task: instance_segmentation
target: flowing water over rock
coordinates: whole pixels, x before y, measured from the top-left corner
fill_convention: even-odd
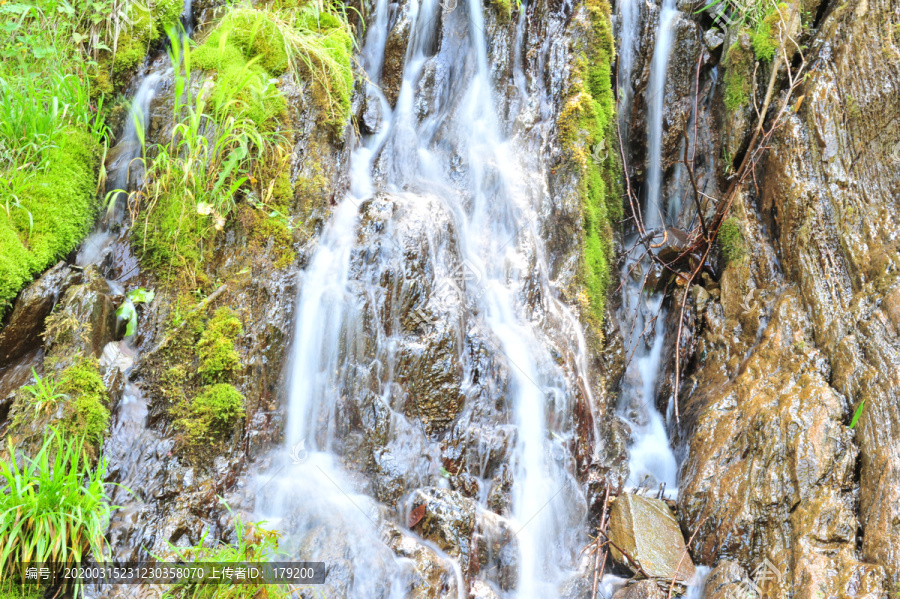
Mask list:
[[[652,285],[650,268],[659,268],[645,260],[645,248],[636,233],[625,243],[632,248],[622,266],[622,301],[618,316],[622,337],[626,340],[627,364],[621,393],[619,409],[633,431],[629,448],[629,486],[665,487],[667,496],[677,496],[677,463],[671,447],[665,421],[657,408],[657,394],[659,377],[663,367],[664,346],[666,341],[666,311],[663,305],[663,295]],[[648,119],[649,161],[647,169],[647,193],[642,213],[645,230],[656,240],[664,239],[668,198],[662,197],[662,137],[666,76],[671,49],[673,24],[678,15],[674,0],[664,0],[651,67],[647,103],[651,107]],[[625,2],[621,8],[622,17],[619,28],[619,45],[622,51],[619,105],[620,114],[627,115],[629,111],[624,102],[630,102],[633,53],[638,33],[636,8]],[[626,137],[622,142],[627,145],[630,140]]]
[[[543,194],[541,160],[520,151],[521,139],[507,133],[510,124],[526,110],[501,119],[486,50],[481,2],[473,1],[450,12],[433,0],[411,4],[406,18],[411,23],[402,79],[393,111],[377,86],[386,37],[386,0],[378,1],[363,55],[371,83],[365,97],[382,115],[374,133],[364,138],[352,157],[350,191],[335,210],[308,268],[302,273],[289,375],[289,410],[284,451],[262,476],[257,512],[284,531],[300,556],[309,559],[332,558],[338,563],[330,590],[343,597],[404,597],[417,578],[407,562],[396,559],[380,539],[379,526],[387,512],[376,500],[391,501],[414,489],[445,486],[440,446],[430,437],[458,417],[480,426],[464,431],[463,451],[482,454],[483,471],[472,479],[477,502],[452,491],[426,491],[423,516],[412,507],[400,535],[423,537],[422,547],[440,562],[451,555],[447,585],[463,598],[477,567],[469,557],[468,526],[502,538],[479,577],[484,585],[525,598],[558,596],[560,585],[575,571],[588,504],[574,475],[573,424],[575,398],[584,384],[584,341],[567,309],[554,298],[541,242],[531,221]],[[379,475],[369,482],[351,467],[372,463]],[[352,431],[356,420],[382,438],[368,441]],[[483,417],[503,442],[484,439]],[[524,81],[520,58],[513,59],[514,80]],[[501,519],[485,510],[489,503],[507,516]],[[525,107],[531,98],[515,96],[515,105]],[[564,333],[551,339],[545,329]]]

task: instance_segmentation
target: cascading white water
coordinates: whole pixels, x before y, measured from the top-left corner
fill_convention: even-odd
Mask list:
[[[662,130],[667,68],[672,49],[677,18],[676,0],[663,0],[652,59],[647,101],[648,107],[648,155],[646,207],[644,214],[644,224],[648,230],[655,228],[665,221],[663,213],[665,209],[661,204],[662,166]]]
[[[560,583],[572,572],[584,540],[579,532],[587,511],[569,447],[572,386],[549,352],[543,331],[527,317],[525,282],[537,280],[548,316],[568,328],[576,321],[557,300],[546,275],[542,244],[531,226],[534,204],[543,192],[537,159],[517,151],[517,140],[504,135],[491,82],[480,1],[471,0],[454,11],[442,10],[437,0],[411,2],[408,18],[412,24],[400,90],[393,111],[378,88],[387,32],[387,0],[378,0],[361,61],[371,83],[366,96],[378,102],[383,118],[376,131],[352,153],[350,192],[334,211],[308,267],[301,275],[289,369],[286,445],[268,473],[258,478],[266,486],[258,497],[257,514],[282,529],[304,559],[326,558],[328,535],[342,533],[352,572],[346,591],[348,597],[400,596],[404,591],[404,566],[394,562],[380,537],[376,502],[360,492],[360,482],[334,454],[336,420],[342,395],[359,393],[359,378],[377,373],[380,395],[371,409],[390,411],[394,441],[405,443],[404,457],[429,461],[440,452],[394,409],[395,338],[379,335],[364,341],[366,306],[359,298],[383,295],[378,275],[393,257],[397,240],[388,239],[379,252],[371,281],[353,269],[353,252],[359,236],[360,210],[378,189],[388,192],[395,207],[412,210],[431,203],[452,218],[452,242],[429,239],[434,268],[443,273],[461,262],[469,272],[462,302],[470,306],[471,325],[496,349],[491,357],[508,371],[508,420],[517,428],[510,459],[513,471],[511,528],[518,551],[516,598],[558,597]],[[440,22],[468,35],[448,48],[451,80],[433,94],[430,114],[422,118],[417,97],[424,66],[432,55]],[[363,344],[373,345],[376,357],[364,373],[352,361]],[[575,369],[585,376],[584,341],[579,330],[574,336]],[[513,67],[519,95],[525,93],[522,58],[517,55]],[[466,595],[465,583],[454,565],[460,598]],[[516,39],[522,40],[525,18],[519,18]],[[375,164],[382,180],[372,181]],[[389,224],[383,234],[389,238],[393,231]],[[468,349],[458,357],[464,363]]]
[[[618,109],[620,128],[623,139],[627,139],[630,127],[630,116],[633,94],[633,88],[631,81],[638,39],[639,13],[638,0],[620,0],[618,8],[618,70],[617,74],[618,84]]]
[[[133,96],[124,131],[118,142],[110,152],[112,157],[107,166],[108,175],[107,190],[111,192],[117,190],[122,191],[113,197],[106,216],[99,225],[83,242],[76,257],[76,264],[82,267],[99,262],[109,246],[114,236],[109,227],[110,223],[120,221],[124,212],[124,192],[135,187],[139,182],[141,167],[136,160],[141,154],[141,140],[146,133],[149,117],[150,104],[162,79],[162,74],[154,71],[145,77]]]
[[[632,277],[632,270],[638,268],[644,249],[634,236],[626,244],[635,246],[626,259],[621,273],[624,282],[622,306],[619,319],[621,332],[631,359],[628,363],[620,403],[620,411],[632,430],[629,450],[629,482],[631,486],[647,485],[653,487],[664,483],[668,497],[677,494],[677,462],[671,447],[664,419],[656,407],[656,387],[661,368],[665,337],[666,312],[662,307],[663,295],[653,292],[644,294],[643,277]],[[661,205],[661,151],[665,84],[668,61],[672,47],[674,27],[678,13],[675,7],[675,0],[663,0],[651,66],[648,100],[649,153],[647,175],[647,190],[643,219],[647,232],[665,225],[665,209]],[[623,16],[633,8],[623,5],[620,32],[620,47],[631,48],[634,43],[636,16]],[[620,98],[630,99],[630,80],[620,81]]]

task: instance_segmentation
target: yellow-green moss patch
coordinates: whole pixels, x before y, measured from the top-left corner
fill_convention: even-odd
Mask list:
[[[614,222],[621,217],[622,211],[618,180],[620,169],[614,150],[615,100],[613,92],[611,67],[615,53],[610,20],[610,8],[607,0],[587,0],[584,5],[587,12],[589,26],[580,36],[583,42],[573,49],[573,82],[569,97],[559,117],[560,138],[569,157],[569,163],[578,174],[583,215],[583,255],[581,279],[588,301],[588,317],[598,331],[603,318],[613,255],[612,233]]]
[[[208,322],[197,346],[199,361],[198,371],[206,382],[217,382],[229,379],[240,368],[240,356],[235,347],[235,342],[242,332],[242,324],[235,314],[229,309],[224,307],[217,310],[214,315]]]

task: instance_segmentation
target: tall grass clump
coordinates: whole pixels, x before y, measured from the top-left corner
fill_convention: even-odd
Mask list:
[[[163,143],[151,144],[141,138],[145,168],[144,185],[132,195],[134,230],[144,260],[157,270],[185,269],[195,273],[217,230],[221,230],[234,207],[238,190],[248,181],[256,163],[271,153],[271,148],[283,139],[281,133],[261,129],[241,106],[239,98],[243,94],[265,94],[268,88],[260,88],[250,69],[231,87],[231,98],[210,104],[210,89],[204,86],[197,93],[191,86],[191,50],[175,35],[171,35],[171,56],[173,64],[177,66],[174,78],[173,128],[170,138]]]
[[[108,548],[104,537],[112,509],[105,482],[106,462],[102,459],[93,468],[82,437],[71,437],[51,428],[46,434],[40,449],[30,458],[18,452],[9,439],[6,459],[0,461],[0,583],[22,578],[24,573],[19,571],[21,562],[53,562],[59,565],[71,565],[90,556],[99,561],[107,557]]]
[[[234,563],[265,562],[276,556],[278,548],[278,533],[261,528],[263,523],[245,524],[239,514],[234,516],[235,526],[234,534],[235,540],[230,544],[220,542],[215,544],[208,543],[205,534],[197,546],[185,548],[171,547],[181,561],[188,564],[205,563]],[[246,597],[253,597],[259,599],[280,599],[292,596],[292,590],[286,586],[271,584],[206,584],[197,582],[185,581],[176,583],[163,595],[163,599],[242,599]]]
[[[350,98],[353,87],[352,58],[354,38],[343,5],[337,4],[308,3],[297,10],[279,10],[274,8],[240,7],[228,13],[197,51],[197,65],[201,68],[218,72],[221,81],[228,81],[247,65],[247,61],[254,61],[255,71],[276,77],[289,72],[298,79],[312,81],[316,99],[326,112],[329,123],[340,130],[346,123],[350,113]]]
[[[102,114],[102,99],[92,92],[90,73],[92,66],[75,39],[81,16],[72,5],[52,0],[39,0],[31,3],[0,4],[0,209],[0,315],[6,310],[19,290],[36,274],[72,250],[87,231],[96,213],[97,156],[107,134]]]

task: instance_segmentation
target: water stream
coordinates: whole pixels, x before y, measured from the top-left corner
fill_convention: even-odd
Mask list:
[[[429,298],[429,306],[445,303],[464,309],[459,321],[434,323],[454,331],[461,344],[459,355],[469,394],[478,392],[471,356],[487,350],[489,360],[506,371],[507,420],[516,431],[509,461],[513,470],[509,527],[514,534],[519,574],[513,594],[521,598],[558,597],[560,584],[573,572],[581,548],[586,502],[573,473],[571,416],[575,384],[552,357],[551,342],[533,317],[535,309],[569,333],[575,321],[550,286],[542,244],[531,223],[542,193],[545,164],[521,148],[531,134],[541,136],[541,130],[509,136],[510,124],[525,110],[542,111],[543,90],[537,91],[538,100],[521,97],[527,87],[521,54],[512,62],[518,96],[508,123],[500,120],[485,44],[482,3],[476,0],[444,12],[437,0],[411,3],[409,17],[412,26],[400,91],[393,111],[378,88],[387,27],[387,0],[378,1],[361,60],[371,81],[368,95],[377,99],[384,116],[377,133],[364,138],[352,155],[350,192],[335,209],[310,263],[301,276],[289,370],[286,444],[268,472],[259,477],[258,516],[278,526],[303,558],[320,559],[330,553],[329,542],[339,536],[352,574],[342,597],[403,597],[407,583],[405,567],[381,541],[379,515],[384,510],[365,492],[366,482],[342,465],[337,426],[345,396],[374,392],[372,413],[390,413],[389,445],[404,444],[393,457],[432,468],[423,483],[441,487],[437,444],[420,433],[401,411],[398,348],[406,341],[401,331],[372,320],[397,318],[398,306],[388,305],[389,317],[374,317],[369,304],[384,297],[383,276],[402,265],[402,225],[389,220],[384,226],[378,253],[360,267],[356,249],[363,220],[375,210],[437,219],[444,214],[452,224],[449,234],[432,230],[424,241],[435,272],[433,289],[458,273],[457,296]],[[430,113],[422,118],[419,86],[439,40],[438,56],[448,79],[429,96]],[[565,352],[575,357],[573,369],[584,377],[584,339],[578,332]],[[527,305],[527,284],[540,286],[540,306]],[[459,597],[466,596],[466,585],[455,565]],[[525,18],[518,18],[516,39],[524,39]],[[404,285],[422,275],[403,271]]]
[[[662,294],[644,289],[646,261],[639,263],[644,250],[634,234],[626,243],[626,247],[634,247],[625,260],[622,271],[623,287],[619,323],[629,358],[620,400],[620,412],[631,428],[631,442],[629,446],[629,482],[631,486],[655,488],[665,484],[665,495],[674,498],[677,494],[678,465],[669,440],[665,421],[656,404],[657,383],[663,364],[666,313]],[[678,14],[674,0],[663,0],[652,59],[647,101],[649,112],[647,121],[649,145],[647,177],[643,214],[645,228],[648,232],[666,225],[666,210],[661,188],[663,175],[661,162],[664,95],[668,62],[672,47],[674,27]],[[619,43],[627,64],[620,64],[620,72],[631,72],[633,56],[629,49],[636,45],[637,15],[629,14],[636,8],[623,5],[619,31]],[[630,77],[620,79],[620,103],[631,99]],[[622,143],[629,143],[628,137]]]

